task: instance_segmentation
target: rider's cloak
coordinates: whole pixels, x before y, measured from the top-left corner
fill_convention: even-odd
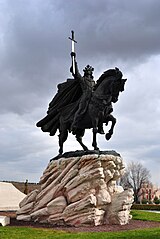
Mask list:
[[[58,88],[58,92],[57,93],[49,104],[49,109],[48,107],[47,115],[41,120],[37,123],[37,127],[41,127],[41,130],[45,132],[49,132],[51,134],[49,135],[54,135],[56,132],[59,126],[59,119],[62,114],[64,115],[66,121],[71,117],[72,117],[78,108],[80,97],[81,99],[82,94],[82,90],[78,80],[74,79],[67,79],[67,81],[58,85],[57,88]]]

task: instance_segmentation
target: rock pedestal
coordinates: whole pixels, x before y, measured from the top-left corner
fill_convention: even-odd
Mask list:
[[[123,161],[119,154],[113,151],[109,152],[102,152],[86,154],[78,153],[71,153],[67,155],[66,154],[57,160],[54,160],[49,163],[40,180],[41,189],[33,191],[22,200],[20,204],[20,208],[17,212],[17,220],[31,221],[56,225],[84,226],[87,225],[118,224],[123,225],[128,223],[131,218],[130,210],[133,200],[133,190],[131,189],[124,191],[122,187],[116,185],[116,181],[123,175],[124,169]]]

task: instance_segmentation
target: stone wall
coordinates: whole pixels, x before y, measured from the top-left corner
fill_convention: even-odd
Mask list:
[[[118,224],[123,225],[128,223],[131,218],[130,210],[133,200],[133,191],[130,189],[124,191],[122,187],[116,185],[116,181],[121,177],[124,171],[124,166],[122,158],[115,152],[112,154],[106,152],[105,152],[77,156],[62,157],[57,160],[51,161],[44,172],[40,180],[41,190],[35,190],[25,197],[23,201],[20,204],[20,210],[17,211],[17,220],[31,221],[43,223],[49,223],[55,225],[63,225],[80,226],[91,225],[114,224]]]

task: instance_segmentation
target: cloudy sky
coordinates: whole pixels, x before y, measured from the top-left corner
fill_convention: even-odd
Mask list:
[[[97,140],[101,150],[115,150],[121,154],[127,165],[130,161],[141,162],[151,173],[151,181],[160,186],[160,144],[159,140],[160,130],[160,48],[159,40],[160,36],[160,0],[137,0],[133,1],[123,0],[57,0],[0,0],[0,110],[0,180],[8,180],[37,182],[50,159],[58,154],[58,142],[57,136],[51,137],[35,126],[36,122],[45,116],[49,103],[56,92],[56,85],[71,77],[69,70],[71,63],[70,53],[71,49],[71,43],[68,39],[71,30],[75,31],[77,59],[80,71],[88,64],[92,65],[95,70],[94,75],[96,80],[106,70],[117,66],[123,73],[124,77],[128,79],[125,90],[120,96],[118,101],[114,106],[113,114],[117,119],[115,133],[109,142],[105,141],[104,136],[100,135]],[[65,151],[82,149],[71,134],[64,146]],[[91,130],[87,130],[84,141],[91,150]]]

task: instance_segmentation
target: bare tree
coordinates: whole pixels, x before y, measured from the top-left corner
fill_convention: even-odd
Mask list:
[[[125,188],[133,188],[134,194],[134,200],[137,204],[139,202],[140,190],[142,186],[142,184],[149,182],[150,174],[149,170],[148,170],[140,163],[135,162],[131,162],[126,169],[126,170],[120,181],[120,184]]]

